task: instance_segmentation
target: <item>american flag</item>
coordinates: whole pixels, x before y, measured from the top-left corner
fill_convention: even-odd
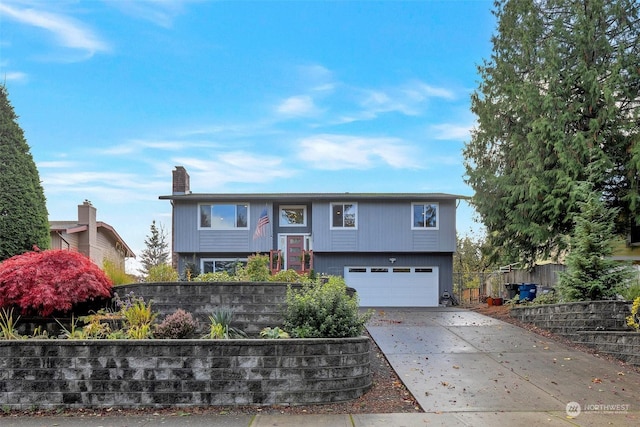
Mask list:
[[[268,213],[266,208],[264,208],[262,212],[258,221],[256,230],[255,230],[253,238],[256,239],[256,238],[264,236],[266,227],[269,222],[269,220]]]

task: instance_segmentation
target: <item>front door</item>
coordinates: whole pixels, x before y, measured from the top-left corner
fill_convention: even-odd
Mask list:
[[[286,269],[291,269],[301,273],[302,269],[302,262],[301,257],[303,253],[304,248],[305,238],[303,235],[287,235],[286,238]]]

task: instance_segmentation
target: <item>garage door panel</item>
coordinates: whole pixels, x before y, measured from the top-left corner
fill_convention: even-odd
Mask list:
[[[437,267],[345,267],[345,280],[348,286],[355,288],[358,293],[360,306],[437,306],[439,302],[439,276]]]

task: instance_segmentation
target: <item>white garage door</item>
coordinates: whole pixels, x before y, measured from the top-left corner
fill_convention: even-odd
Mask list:
[[[344,275],[347,286],[355,288],[358,293],[361,306],[370,307],[386,306],[391,307],[430,307],[439,305],[439,280],[438,267],[345,267]]]

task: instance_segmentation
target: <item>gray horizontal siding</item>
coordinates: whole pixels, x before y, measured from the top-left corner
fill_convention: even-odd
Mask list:
[[[274,224],[273,213],[269,205],[267,208],[270,221],[266,227],[264,236],[254,239],[253,237],[261,212],[266,206],[262,204],[252,204],[249,208],[249,229],[231,230],[198,230],[198,207],[196,203],[186,204],[176,203],[173,212],[173,224],[174,252],[179,253],[220,252],[268,252],[273,246],[275,241],[273,236]]]
[[[399,202],[380,202],[370,203],[359,201],[358,206],[358,225],[357,230],[338,230],[330,228],[330,203],[313,203],[313,247],[315,251],[329,252],[338,251],[372,252],[381,251],[454,252],[456,243],[455,206],[454,201],[439,201],[439,228],[435,230],[411,230],[412,222],[411,201]],[[414,202],[430,202],[420,200]]]
[[[271,205],[267,205],[270,221],[266,228],[266,235],[257,239],[252,239],[259,216],[265,205],[261,203],[249,205],[249,230],[198,230],[198,206],[196,202],[184,203],[174,202],[174,252],[185,253],[231,251],[241,251],[266,252],[277,246],[277,233],[312,233],[313,250],[321,252],[384,252],[388,251],[417,252],[455,252],[456,239],[455,216],[455,200],[439,200],[439,230],[411,230],[412,219],[411,202],[430,202],[430,200],[401,200],[372,202],[358,201],[358,229],[330,229],[330,202],[320,201],[307,206],[308,223],[306,227],[279,227],[278,220]]]

